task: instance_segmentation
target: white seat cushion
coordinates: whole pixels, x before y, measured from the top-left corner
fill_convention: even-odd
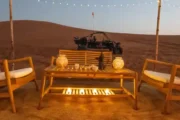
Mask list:
[[[144,74],[153,79],[161,82],[168,83],[169,83],[171,75],[166,73],[157,72],[153,71],[146,70],[145,69]],[[180,84],[180,77],[177,77],[176,75],[174,82],[174,84]]]
[[[10,78],[20,78],[25,76],[31,73],[33,70],[32,68],[24,68],[22,69],[21,69],[10,71]],[[5,73],[4,72],[0,72],[0,80],[5,80],[6,78]]]

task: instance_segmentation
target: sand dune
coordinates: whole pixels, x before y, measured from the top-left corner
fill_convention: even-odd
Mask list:
[[[76,49],[76,45],[73,40],[73,36],[85,36],[93,32],[89,30],[87,30],[69,27],[57,24],[39,21],[26,21],[14,21],[14,31],[15,41],[16,57],[32,56],[35,64],[36,69],[38,73],[46,66],[49,64],[50,58],[53,55],[57,55],[59,49]],[[123,57],[125,61],[125,67],[138,71],[141,71],[143,63],[146,58],[154,58],[155,48],[155,35],[144,35],[130,34],[110,33],[106,33],[111,39],[116,41],[120,41],[124,50]],[[176,63],[180,64],[180,36],[171,36],[165,35],[167,36],[160,36],[159,59],[164,61]],[[0,58],[3,58],[7,56],[7,50],[9,46],[10,40],[10,31],[9,22],[0,22]],[[40,74],[37,75],[40,77]]]

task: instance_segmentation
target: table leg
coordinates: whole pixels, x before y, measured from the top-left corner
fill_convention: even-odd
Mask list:
[[[136,72],[136,76],[134,80],[134,109],[137,110],[138,109],[137,100],[137,93],[138,79],[138,74]]]
[[[123,78],[120,78],[120,89],[124,89],[123,88],[124,81]],[[122,92],[123,94],[123,91]]]
[[[50,77],[50,83],[49,87],[51,87],[53,85],[53,81],[54,81],[53,77]],[[53,91],[49,90],[50,93]]]
[[[120,78],[120,87],[124,87],[123,86],[124,81],[123,78]]]
[[[44,97],[44,92],[46,79],[46,76],[44,76],[42,80],[41,87],[40,99],[38,107],[39,110],[42,109],[41,105],[43,97]]]

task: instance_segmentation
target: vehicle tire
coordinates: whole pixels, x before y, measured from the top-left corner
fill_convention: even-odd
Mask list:
[[[123,52],[123,49],[121,47],[117,48],[119,49],[119,54],[121,54],[122,56]]]
[[[116,54],[116,50],[117,49],[113,48],[113,54]]]

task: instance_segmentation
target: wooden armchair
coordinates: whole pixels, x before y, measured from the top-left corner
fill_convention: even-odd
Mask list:
[[[142,82],[145,82],[155,87],[166,95],[165,103],[163,109],[163,113],[165,114],[169,112],[168,110],[170,101],[173,100],[180,100],[180,95],[173,95],[172,89],[173,90],[180,90],[180,77],[176,76],[177,70],[180,69],[180,65],[175,65],[173,64],[160,61],[153,60],[149,59],[146,59],[142,72],[138,89],[140,92],[140,89]],[[159,64],[164,65],[171,68],[171,72],[169,74],[167,73],[158,72],[154,71],[147,70],[148,63]]]
[[[0,72],[0,87],[5,86],[7,86],[8,90],[8,92],[0,92],[0,98],[9,97],[10,99],[13,112],[16,113],[16,109],[15,107],[13,91],[22,86],[31,81],[34,81],[36,88],[38,91],[38,86],[36,81],[36,77],[33,64],[32,59],[31,57],[25,57],[27,58],[22,58],[14,60],[6,60],[0,61],[2,63],[0,63],[3,67],[4,68],[4,72]],[[22,62],[27,60],[30,66],[31,67],[16,70],[10,71],[9,70],[9,63],[13,63]]]

